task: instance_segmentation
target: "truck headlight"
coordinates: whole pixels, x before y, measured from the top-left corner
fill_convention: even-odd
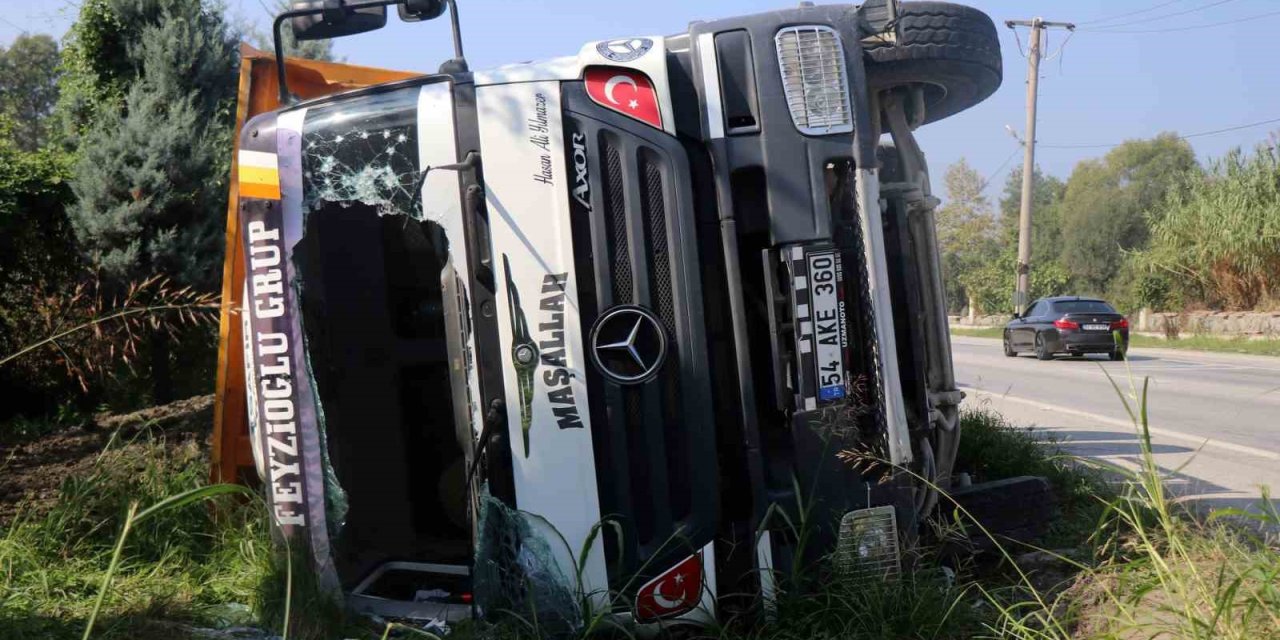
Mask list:
[[[776,34],[775,41],[784,90],[793,122],[802,133],[813,135],[844,133],[852,131],[852,119],[844,53],[839,33],[830,27],[819,25],[785,27]]]
[[[843,516],[839,529],[835,559],[837,569],[845,574],[870,579],[888,579],[896,577],[901,570],[896,514],[893,506],[881,506],[850,511]]]

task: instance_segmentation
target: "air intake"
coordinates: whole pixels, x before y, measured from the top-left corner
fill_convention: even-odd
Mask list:
[[[846,133],[852,131],[852,120],[843,48],[839,35],[833,28],[817,25],[786,27],[777,33],[775,40],[784,89],[789,109],[794,123],[801,132],[811,135]]]

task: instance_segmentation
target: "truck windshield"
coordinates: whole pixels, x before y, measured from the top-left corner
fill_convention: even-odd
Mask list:
[[[307,110],[302,135],[303,212],[302,239],[293,249],[304,333],[332,469],[350,505],[332,552],[345,587],[392,559],[426,563],[465,563],[469,557],[470,527],[466,509],[464,441],[456,414],[468,409],[457,405],[450,368],[450,342],[463,339],[445,316],[459,307],[445,302],[453,281],[448,239],[441,225],[421,218],[422,202],[415,185],[419,175],[416,87],[351,98]]]

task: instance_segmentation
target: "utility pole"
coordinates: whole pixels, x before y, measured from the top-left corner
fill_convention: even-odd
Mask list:
[[[1076,28],[1073,23],[1049,22],[1037,17],[1031,20],[1009,20],[1004,24],[1011,29],[1024,25],[1030,29],[1026,103],[1026,118],[1020,212],[1016,288],[1013,301],[1016,313],[1022,313],[1029,302],[1033,195],[1034,158],[1036,137],[1036,118],[1038,91],[1039,64],[1043,54],[1041,44],[1042,31],[1048,28],[1058,27],[1072,31]]]

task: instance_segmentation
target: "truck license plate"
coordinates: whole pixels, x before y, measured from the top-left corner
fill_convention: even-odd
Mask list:
[[[844,302],[842,294],[843,274],[839,255],[834,250],[806,253],[806,262],[810,295],[812,331],[810,335],[817,383],[817,398],[821,403],[843,399],[847,392],[846,368],[844,356],[847,345]]]

